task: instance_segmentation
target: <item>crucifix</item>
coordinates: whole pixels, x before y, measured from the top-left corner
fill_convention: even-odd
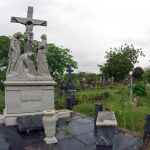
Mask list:
[[[47,26],[47,21],[40,20],[34,19],[33,18],[33,7],[28,7],[27,18],[13,17],[11,17],[11,22],[18,23],[25,25],[26,29],[25,34],[24,32],[25,44],[24,52],[26,53],[30,51],[32,47],[33,36],[33,32],[31,31],[33,31],[33,27],[37,25],[42,26]]]
[[[71,66],[68,66],[66,72],[68,72],[68,77],[70,81],[71,79],[71,74],[73,71],[71,68]]]

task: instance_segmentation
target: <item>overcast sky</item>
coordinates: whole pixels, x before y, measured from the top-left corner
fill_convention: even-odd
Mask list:
[[[48,27],[34,27],[34,36],[36,40],[39,40],[42,33],[47,34],[48,42],[54,43],[59,46],[62,46],[71,50],[75,60],[78,62],[79,67],[78,71],[82,71],[99,73],[99,69],[96,64],[101,64],[105,63],[105,51],[108,51],[110,47],[118,47],[125,43],[129,44],[133,44],[137,48],[141,48],[146,56],[146,57],[139,59],[139,64],[135,65],[145,67],[150,65],[150,0],[0,0],[0,35],[7,35],[11,36],[14,33],[19,31],[24,32],[26,28],[22,25],[14,23],[10,23],[11,16],[26,17],[27,13],[27,6],[34,6],[34,12],[33,17],[36,19],[40,19],[48,21]]]

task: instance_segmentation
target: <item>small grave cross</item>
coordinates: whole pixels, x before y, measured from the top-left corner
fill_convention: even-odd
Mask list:
[[[68,79],[71,80],[71,74],[73,71],[71,68],[71,66],[68,66],[66,72],[68,72]]]

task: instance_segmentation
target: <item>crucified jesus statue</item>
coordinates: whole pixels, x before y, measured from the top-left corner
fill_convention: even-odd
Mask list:
[[[31,48],[32,48],[33,34],[33,27],[37,25],[42,26],[47,26],[47,22],[42,20],[32,19],[33,17],[33,7],[28,7],[27,18],[13,17],[11,17],[11,22],[18,23],[22,24],[26,26],[26,30],[24,34],[25,40],[25,45],[24,52],[26,53],[30,52]]]

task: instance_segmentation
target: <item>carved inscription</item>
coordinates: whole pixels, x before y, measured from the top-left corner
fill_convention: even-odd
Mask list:
[[[21,91],[21,100],[24,101],[41,101],[42,99],[42,91],[40,90],[25,90]]]

